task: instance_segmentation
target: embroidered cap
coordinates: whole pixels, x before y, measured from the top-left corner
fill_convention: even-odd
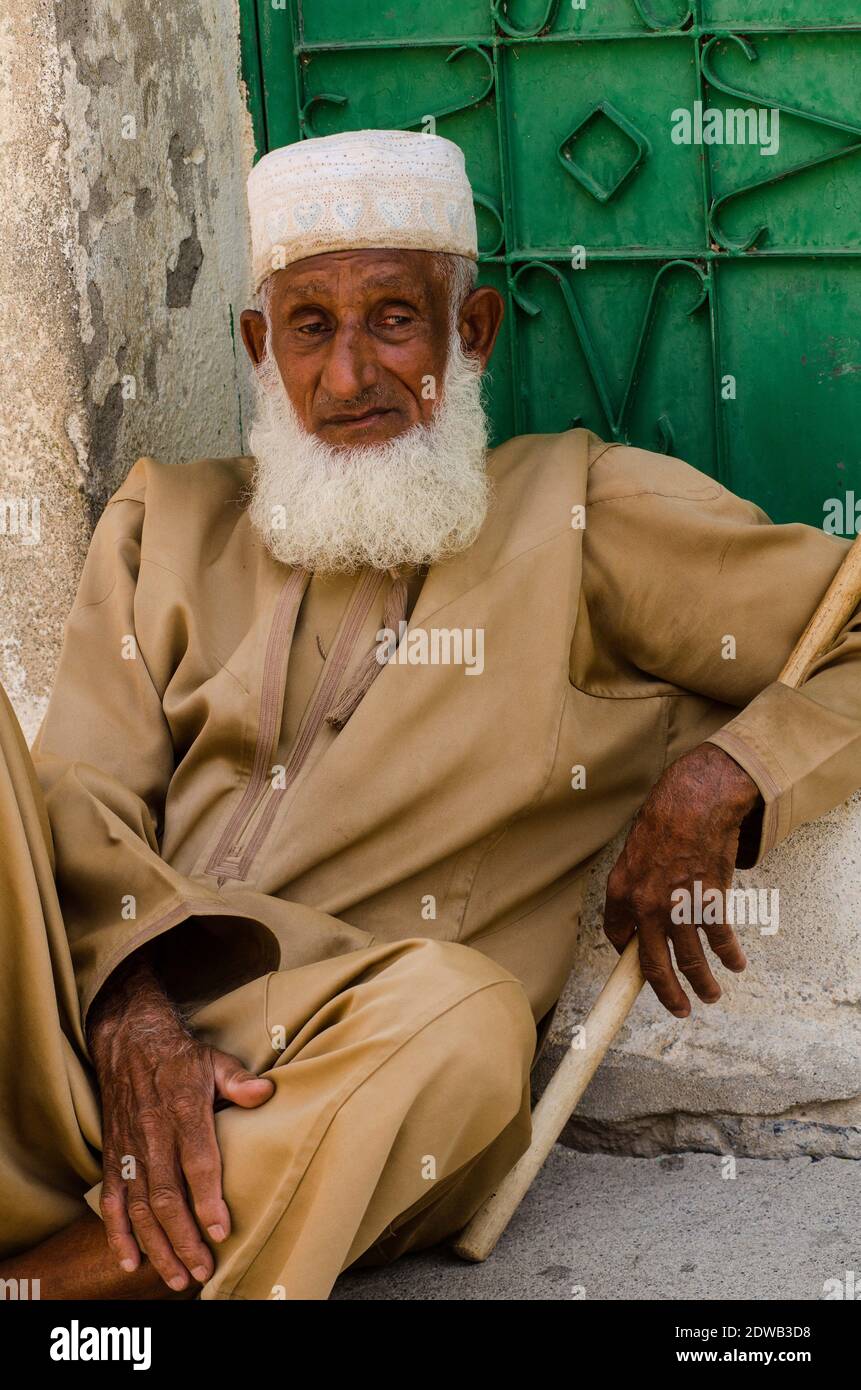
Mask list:
[[[255,291],[271,273],[301,259],[325,252],[362,249],[413,249],[454,253],[477,260],[477,235],[472,193],[461,148],[441,136],[389,130],[361,130],[300,141],[274,150],[262,157],[248,176],[247,189],[251,225],[253,274]]]

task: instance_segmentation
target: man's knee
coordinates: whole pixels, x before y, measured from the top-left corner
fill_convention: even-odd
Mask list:
[[[473,947],[458,942],[437,940],[432,938],[417,937],[406,939],[396,944],[402,953],[399,964],[405,971],[422,979],[428,992],[442,994],[450,992],[453,982],[465,992],[502,982],[520,984],[514,976],[496,961]],[[520,992],[525,1002],[527,996],[520,985]]]
[[[528,1079],[536,1042],[536,1028],[530,1004],[520,982],[496,962],[467,945],[429,940],[421,941],[423,981],[428,995],[439,992],[441,998],[452,999],[451,988],[453,979],[457,981],[457,996],[435,1021],[436,1044],[446,1059],[442,1078],[454,1098],[487,1107],[497,1104],[501,1109],[515,1112]]]

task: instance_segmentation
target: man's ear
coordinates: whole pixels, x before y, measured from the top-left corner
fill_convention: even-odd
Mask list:
[[[504,302],[498,291],[490,286],[481,286],[471,292],[464,302],[460,316],[459,329],[465,352],[480,358],[483,369],[487,366],[499,331],[504,313]]]
[[[264,359],[267,327],[265,316],[260,310],[252,309],[244,309],[240,316],[240,330],[243,343],[254,367],[258,368]]]

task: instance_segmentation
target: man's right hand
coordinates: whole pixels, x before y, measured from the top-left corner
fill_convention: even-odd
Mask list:
[[[143,1251],[167,1285],[177,1293],[190,1287],[189,1275],[202,1285],[214,1272],[213,1255],[201,1236],[204,1231],[216,1245],[230,1232],[230,1215],[222,1194],[221,1160],[214,1127],[214,1103],[221,1099],[253,1109],[272,1097],[274,1082],[251,1074],[236,1058],[197,1041],[185,1026],[146,961],[136,958],[116,974],[98,997],[88,1019],[88,1039],[101,1093],[103,1125],[103,1178],[100,1207],[110,1248],[125,1271],[137,1269]]]

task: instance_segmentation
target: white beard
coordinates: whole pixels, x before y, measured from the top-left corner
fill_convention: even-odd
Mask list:
[[[490,499],[485,463],[488,441],[487,421],[481,394],[481,368],[476,359],[465,355],[457,331],[451,337],[442,393],[429,423],[420,422],[383,444],[337,448],[329,445],[304,429],[270,354],[256,374],[256,409],[249,442],[256,461],[249,515],[254,527],[275,558],[286,564],[324,573],[350,572],[366,566],[379,570],[434,563],[470,546],[481,529]]]

